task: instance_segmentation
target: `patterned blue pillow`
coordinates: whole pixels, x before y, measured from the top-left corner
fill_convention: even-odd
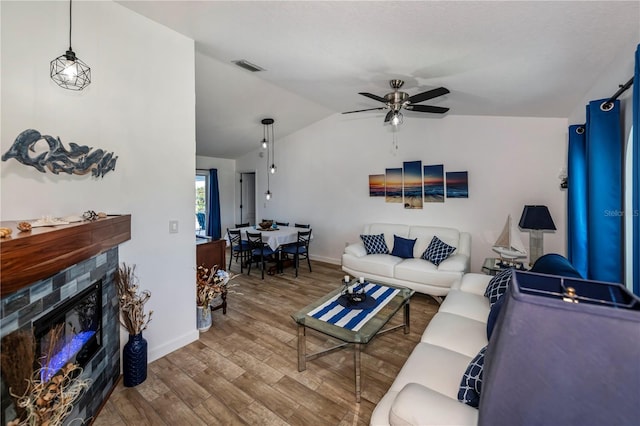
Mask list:
[[[434,236],[431,241],[429,245],[425,251],[422,255],[421,258],[429,261],[433,263],[437,266],[451,255],[456,248],[449,245],[443,242],[436,236]]]
[[[486,345],[471,361],[462,377],[458,394],[458,400],[472,407],[478,408],[479,404],[483,375],[483,370],[486,348]]]
[[[388,248],[384,239],[384,234],[379,234],[377,235],[360,235],[365,247],[367,254],[388,254],[389,252]]]
[[[390,255],[396,256],[402,258],[413,258],[413,250],[416,240],[417,239],[408,239],[395,235],[394,236],[394,242],[393,249]]]
[[[511,268],[500,272],[491,279],[488,284],[484,294],[485,297],[489,298],[490,306],[493,306],[502,296],[506,292],[511,281],[513,269]]]

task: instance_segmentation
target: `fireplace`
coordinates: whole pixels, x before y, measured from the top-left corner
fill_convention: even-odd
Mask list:
[[[102,329],[101,325],[102,309],[102,281],[99,280],[58,307],[53,311],[34,322],[33,327],[36,344],[36,354],[41,360],[46,359],[48,348],[53,345],[56,351],[49,361],[48,365],[42,365],[41,380],[47,382],[68,363],[75,363],[83,369],[100,348]],[[54,337],[56,328],[59,332],[59,337]],[[56,342],[52,342],[55,338]]]
[[[64,424],[77,424],[79,418],[88,424],[97,413],[120,377],[120,330],[118,301],[114,275],[119,263],[118,245],[130,239],[130,214],[46,229],[39,227],[28,233],[17,233],[10,239],[0,241],[0,290],[2,295],[0,317],[0,338],[20,330],[34,333],[44,346],[48,329],[57,323],[64,323],[67,349],[81,341],[81,349],[66,351],[62,359],[68,358],[82,366],[81,378],[91,380],[91,385],[76,401]],[[4,424],[15,417],[15,412],[3,378],[0,384],[1,393],[0,422]],[[3,221],[2,226],[15,228],[16,223]],[[2,347],[2,351],[11,349]]]

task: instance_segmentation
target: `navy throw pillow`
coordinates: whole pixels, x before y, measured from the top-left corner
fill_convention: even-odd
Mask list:
[[[505,297],[500,297],[491,307],[487,322],[487,340],[490,340],[491,336],[499,315],[501,308],[504,303]]]
[[[396,256],[402,258],[413,258],[413,250],[416,240],[417,239],[408,239],[395,235],[394,236],[394,242],[393,249],[390,255]]]
[[[458,400],[477,409],[479,405],[482,382],[485,354],[487,347],[485,346],[471,361],[463,375],[460,385],[458,395]]]
[[[449,245],[443,242],[436,236],[434,236],[431,241],[429,245],[425,251],[422,255],[421,258],[429,261],[433,263],[437,266],[443,261],[449,257],[456,249],[456,247],[449,246]]]
[[[384,234],[379,234],[377,235],[360,235],[365,247],[367,254],[388,254],[389,252],[386,243],[384,239]]]
[[[491,279],[488,284],[484,294],[485,297],[489,298],[490,306],[493,306],[502,296],[506,291],[511,281],[512,277],[513,269],[510,268],[500,272]]]

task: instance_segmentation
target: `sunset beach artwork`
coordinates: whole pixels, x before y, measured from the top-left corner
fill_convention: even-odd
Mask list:
[[[444,167],[441,163],[440,165],[424,165],[424,202],[445,202],[444,172]]]
[[[423,209],[422,180],[422,161],[412,161],[410,162],[403,162],[404,177],[403,179],[404,205],[405,209]]]
[[[386,175],[386,197],[385,199],[387,203],[402,203],[402,168],[389,168],[385,169]]]
[[[370,197],[385,197],[385,174],[377,174],[375,175],[369,175],[369,193]]]
[[[468,198],[468,174],[467,170],[462,172],[446,172],[446,198]]]

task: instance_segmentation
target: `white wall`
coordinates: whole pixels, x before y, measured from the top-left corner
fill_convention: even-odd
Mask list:
[[[199,337],[195,323],[195,276],[194,205],[195,133],[194,42],[113,2],[73,2],[73,50],[92,68],[92,84],[80,93],[59,88],[49,79],[49,62],[68,48],[68,2],[1,2],[2,79],[1,152],[6,152],[20,132],[29,128],[60,138],[66,146],[71,142],[115,152],[118,157],[116,169],[101,179],[86,176],[45,174],[12,160],[1,163],[1,215],[3,220],[38,218],[42,215],[70,215],[90,210],[132,214],[132,239],[120,246],[120,260],[136,265],[141,288],[153,292],[146,309],[154,311],[153,320],[145,334],[149,344],[149,359],[153,360]],[[169,220],[179,220],[180,233],[169,235]]]
[[[543,204],[548,206],[557,228],[557,232],[544,234],[544,251],[565,254],[566,229],[565,192],[559,189],[559,170],[566,162],[567,121],[563,119],[458,116],[454,115],[437,118],[408,113],[397,135],[399,148],[396,154],[392,153],[392,132],[382,125],[383,114],[363,114],[356,116],[333,115],[282,140],[277,140],[276,161],[278,172],[271,179],[272,200],[267,202],[262,199],[258,206],[258,217],[267,217],[294,222],[311,223],[315,233],[310,254],[317,259],[339,263],[346,242],[355,242],[365,223],[382,222],[433,225],[454,227],[472,234],[472,271],[479,271],[484,258],[495,254],[490,250],[510,213],[517,222],[525,204]],[[405,210],[401,204],[389,204],[378,198],[370,198],[368,194],[368,175],[384,173],[385,168],[402,167],[403,161],[421,160],[423,165],[444,164],[446,171],[469,171],[469,199],[448,199],[443,203],[425,203],[423,210]],[[259,158],[257,150],[237,160],[237,169],[257,169],[257,194],[266,192],[266,160]],[[522,240],[528,247],[528,233],[522,232]]]
[[[196,156],[196,169],[207,169],[216,168],[218,171],[218,179],[220,199],[220,204],[221,226],[222,236],[224,236],[227,228],[233,228],[235,225],[235,218],[234,218],[236,202],[235,195],[235,183],[236,181],[235,160],[200,156]]]

